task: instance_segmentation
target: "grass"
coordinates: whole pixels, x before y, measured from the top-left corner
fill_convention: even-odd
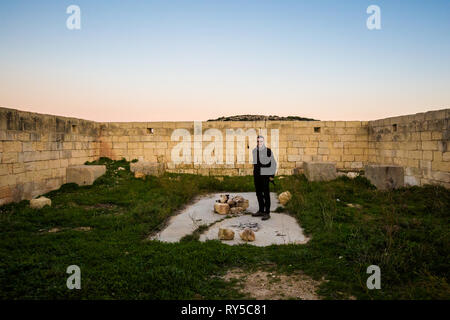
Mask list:
[[[37,210],[30,208],[27,200],[0,207],[0,299],[224,299],[245,298],[232,283],[226,283],[220,278],[229,268],[238,267],[251,270],[264,265],[275,265],[278,272],[289,274],[294,271],[301,270],[317,280],[324,279],[318,293],[328,299],[343,299],[353,296],[359,299],[450,299],[449,274],[449,224],[450,190],[435,186],[405,188],[389,192],[378,191],[364,178],[349,179],[344,177],[326,183],[310,183],[302,176],[290,176],[276,180],[275,192],[289,190],[293,196],[284,211],[296,217],[312,240],[305,245],[289,245],[258,247],[249,245],[229,246],[218,241],[198,242],[199,230],[179,243],[164,243],[146,240],[149,234],[158,230],[172,214],[199,194],[224,191],[235,192],[254,191],[252,177],[224,177],[223,182],[213,177],[167,173],[159,178],[135,179],[129,169],[129,162],[102,158],[90,164],[107,164],[107,173],[90,186],[79,187],[72,183],[44,195],[52,199],[52,206]],[[366,268],[373,263],[381,268],[381,290],[368,290],[366,286]],[[66,286],[66,267],[76,264],[81,268],[81,290],[68,290]],[[360,204],[361,208],[348,208],[347,203]],[[76,227],[91,227],[91,231],[77,231]],[[60,227],[60,232],[50,233],[45,231]]]

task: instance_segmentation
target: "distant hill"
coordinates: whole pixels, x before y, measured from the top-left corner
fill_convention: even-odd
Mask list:
[[[302,117],[296,116],[291,116],[283,117],[272,115],[267,116],[263,115],[237,115],[233,116],[225,117],[220,117],[216,119],[210,119],[206,121],[262,121],[266,120],[283,121],[317,121],[317,120],[309,118]]]

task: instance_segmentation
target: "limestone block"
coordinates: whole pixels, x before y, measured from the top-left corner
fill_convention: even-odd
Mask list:
[[[365,177],[374,185],[379,189],[383,190],[387,190],[405,186],[404,185],[404,169],[402,166],[390,165],[378,165],[373,164],[365,166]]]
[[[246,210],[242,207],[231,207],[230,210],[231,214],[233,214],[234,215],[243,213]]]
[[[309,181],[327,181],[331,180],[336,179],[337,175],[336,174],[336,164],[331,162],[304,162],[304,171],[305,175]]]
[[[221,240],[233,240],[235,234],[233,230],[229,229],[227,229],[219,228],[218,234],[218,238]]]
[[[153,162],[145,161],[139,161],[134,163],[130,163],[130,171],[135,173],[135,176],[149,175],[160,176],[164,174],[165,170],[164,163]]]
[[[239,207],[243,209],[244,210],[246,210],[249,206],[249,200],[247,199],[242,199],[244,198],[237,200],[235,204],[236,207]]]
[[[289,200],[290,200],[292,196],[290,192],[289,191],[285,191],[280,194],[278,198],[279,198],[280,204],[285,205],[286,205]]]
[[[36,209],[40,209],[47,205],[51,206],[51,199],[44,197],[41,196],[41,197],[34,199],[30,200],[30,207]]]
[[[255,240],[255,236],[254,232],[250,229],[246,228],[240,235],[241,239],[245,241],[253,241]]]
[[[92,185],[95,180],[106,172],[106,165],[73,165],[75,166],[70,166],[66,168],[67,183],[75,183],[81,186],[84,185]]]
[[[230,207],[227,203],[223,203],[217,202],[214,205],[214,212],[218,213],[219,214],[225,215],[229,213],[230,211]]]
[[[358,175],[359,177],[359,173],[357,172],[349,172],[345,175],[348,175],[346,176],[352,179],[356,178]]]

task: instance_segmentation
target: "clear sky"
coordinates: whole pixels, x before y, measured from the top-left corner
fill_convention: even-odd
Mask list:
[[[295,115],[324,120],[369,120],[450,107],[450,0],[341,0],[206,0],[164,0],[157,1],[115,0],[27,1],[0,1],[0,106],[99,121],[124,121],[201,120],[238,114]],[[68,30],[66,7],[76,3],[81,9],[81,30]],[[381,30],[370,30],[366,27],[367,7],[374,4],[381,8]]]

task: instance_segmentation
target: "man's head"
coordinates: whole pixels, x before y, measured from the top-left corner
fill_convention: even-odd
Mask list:
[[[257,138],[257,146],[258,148],[262,148],[264,145],[264,137],[262,135],[258,135]]]

